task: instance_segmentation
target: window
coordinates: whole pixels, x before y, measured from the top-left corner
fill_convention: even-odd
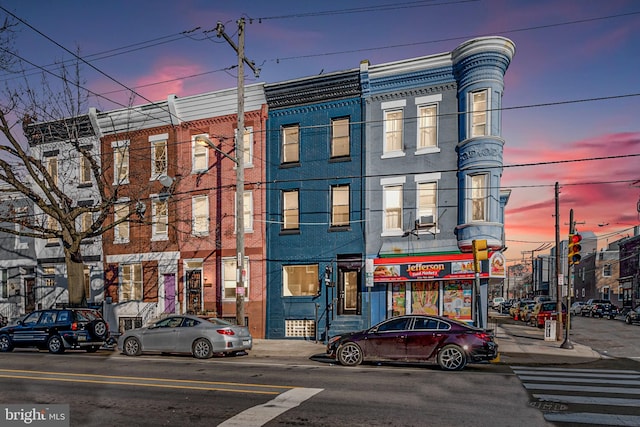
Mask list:
[[[192,234],[197,235],[207,235],[209,232],[209,209],[208,196],[197,196],[192,198]]]
[[[8,275],[8,270],[6,269],[0,269],[0,282],[1,286],[0,293],[0,298],[7,298],[9,297],[8,292],[8,283],[7,279]]]
[[[340,157],[345,157],[350,155],[350,127],[349,118],[332,119],[331,136],[331,158]]]
[[[429,217],[433,218],[431,222],[435,223],[437,218],[437,184],[434,182],[421,182],[417,184],[417,206],[418,208],[417,217],[420,222],[422,218]]]
[[[299,229],[299,194],[298,190],[289,190],[283,192],[283,230],[294,230]]]
[[[348,226],[350,223],[350,187],[347,185],[337,185],[331,187],[331,226],[337,227],[344,226]]]
[[[206,170],[208,167],[208,153],[209,149],[207,141],[208,136],[204,135],[197,135],[193,137],[192,148],[192,170],[195,172],[200,172]]]
[[[603,277],[611,277],[612,273],[612,268],[611,264],[605,264],[603,267]]]
[[[237,275],[237,261],[235,257],[233,258],[225,258],[222,260],[223,266],[223,287],[224,285],[223,294],[225,299],[236,299]],[[249,258],[245,257],[244,267],[246,271],[246,277],[247,279],[244,284],[245,290],[245,300],[249,293],[249,282],[248,278],[250,277],[249,270]]]
[[[46,165],[48,174],[50,175],[54,186],[57,186],[58,178],[58,161],[57,157],[50,157],[46,159]]]
[[[157,240],[166,240],[168,237],[168,202],[155,199],[152,203],[152,214],[153,218],[152,233],[152,239]]]
[[[114,243],[125,243],[129,241],[129,223],[126,219],[124,221],[116,225],[114,229]],[[117,204],[114,209],[114,223],[123,220],[129,216],[129,206],[125,204]]]
[[[488,135],[488,117],[489,113],[488,94],[488,90],[483,90],[471,93],[471,100],[472,104],[471,109],[471,129],[470,136],[473,137],[484,136]]]
[[[299,162],[299,147],[300,143],[299,138],[299,125],[292,125],[288,126],[284,126],[282,129],[282,163],[288,163]]]
[[[487,206],[486,202],[487,196],[487,174],[470,175],[471,189],[471,221],[487,221]]]
[[[119,184],[128,183],[129,177],[129,141],[118,141],[111,144],[114,151],[114,184]]]
[[[85,297],[88,301],[92,300],[91,289],[91,270],[89,266],[85,265],[83,270],[84,286],[85,293]]]
[[[417,150],[435,147],[437,146],[437,105],[429,105],[427,106],[422,106],[418,107],[418,135]]]
[[[90,212],[85,212],[80,215],[79,220],[80,231],[83,232],[88,232],[93,224],[93,220],[92,213]]]
[[[81,155],[79,162],[79,184],[91,184],[92,178],[92,173],[91,164],[89,160],[85,156]]]
[[[403,185],[388,185],[383,187],[384,220],[383,227],[383,232],[393,231],[392,232],[402,231],[402,201]]]
[[[52,231],[56,231],[59,230],[59,226],[58,221],[54,218],[50,216],[47,216],[47,228]],[[47,241],[47,245],[55,245],[59,244],[59,238],[56,236],[51,235],[53,236],[48,237]]]
[[[245,127],[243,143],[244,149],[244,158],[243,158],[245,167],[246,165],[252,166],[253,152],[253,127]],[[237,135],[237,129],[236,132]]]
[[[29,248],[29,237],[22,234],[23,227],[19,222],[14,224],[16,235],[15,234],[14,249],[17,250],[23,250]]]
[[[384,141],[383,154],[394,152],[401,152],[403,149],[403,110],[384,111]]]
[[[43,276],[43,281],[45,286],[50,287],[54,287],[56,283],[55,276],[56,271],[55,270],[55,266],[43,266],[42,270]]]
[[[164,134],[165,135],[159,135],[151,136],[149,139],[151,143],[151,169],[152,171],[151,178],[155,179],[159,176],[167,173],[167,141],[168,135]]]
[[[283,296],[316,296],[318,293],[319,280],[318,269],[318,264],[311,264],[309,265],[297,265],[283,266]]]
[[[125,264],[121,265],[121,281],[120,296],[119,300],[123,302],[125,301],[142,300],[143,291],[142,265],[138,263],[136,264]]]
[[[245,231],[253,231],[253,202],[252,191],[245,191],[244,194],[243,206],[244,210],[244,215],[243,219]],[[237,223],[236,225],[236,231],[238,228]]]

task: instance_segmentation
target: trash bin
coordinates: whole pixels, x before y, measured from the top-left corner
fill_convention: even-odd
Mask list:
[[[544,340],[547,341],[556,341],[556,325],[557,321],[548,319],[546,320],[545,321],[545,327]]]

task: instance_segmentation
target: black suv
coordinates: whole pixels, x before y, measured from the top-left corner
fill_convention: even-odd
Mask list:
[[[108,325],[97,310],[85,308],[67,308],[63,309],[50,309],[34,311],[27,315],[16,324],[0,328],[0,352],[8,352],[17,347],[36,347],[40,349],[47,349],[52,353],[62,353],[67,349],[84,349],[88,352],[95,352],[102,346],[109,335]]]

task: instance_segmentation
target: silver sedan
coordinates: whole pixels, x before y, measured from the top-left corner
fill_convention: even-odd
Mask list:
[[[189,353],[200,359],[210,358],[216,353],[221,353],[233,355],[252,349],[252,338],[247,327],[234,325],[224,320],[215,318],[203,318],[191,315],[172,315],[172,316],[159,320],[149,326],[129,330],[119,337],[117,348],[124,354],[130,356],[137,356],[145,352],[178,353]]]

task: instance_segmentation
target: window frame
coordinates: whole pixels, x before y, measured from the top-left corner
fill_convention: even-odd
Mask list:
[[[245,190],[243,194],[244,198],[243,203],[244,211],[244,226],[245,232],[253,232],[253,212],[254,214],[253,205],[253,190]],[[237,211],[237,194],[234,194],[234,199],[236,202],[234,205],[234,212],[236,220],[235,223],[235,230],[238,231],[237,218],[238,218]]]
[[[421,104],[417,106],[417,128],[416,151],[418,153],[434,151],[438,148],[438,115],[439,103],[435,103]],[[425,138],[424,139],[425,134],[430,135],[430,139],[429,144],[424,144]],[[433,109],[433,114],[423,114],[423,111],[428,109]],[[433,121],[429,124],[425,124],[426,121]]]
[[[124,221],[114,227],[114,243],[117,244],[128,243],[130,239],[130,232],[129,221]],[[121,218],[126,217],[130,214],[130,210],[129,206],[126,201],[123,201],[114,205],[114,223],[120,220]]]
[[[93,175],[91,167],[91,163],[87,157],[81,154],[80,154],[79,158],[78,169],[78,183],[81,185],[87,185],[92,184],[92,175]]]
[[[58,186],[58,175],[59,169],[58,164],[58,160],[57,156],[51,156],[46,158],[46,168],[47,172],[50,176],[53,182],[54,186]]]
[[[344,228],[350,226],[350,199],[351,193],[349,184],[337,184],[331,186],[331,215],[330,222],[331,228]],[[336,202],[340,202],[343,200],[337,200],[340,196],[344,197],[344,195],[338,192],[343,192],[346,188],[346,204],[344,203],[339,204]],[[344,220],[339,221],[335,218],[339,216],[344,216],[346,213],[346,221]],[[344,209],[346,205],[346,212],[340,211],[339,207]]]
[[[300,163],[300,125],[296,123],[297,124],[293,124],[285,125],[281,126],[281,164],[293,164]],[[288,136],[294,135],[288,132],[290,130],[295,130],[295,133],[298,137],[290,141]],[[291,154],[293,157],[289,160],[287,154],[288,153],[295,148],[295,156],[293,156],[293,151]]]
[[[469,109],[470,113],[468,127],[469,125],[469,138],[489,136],[490,132],[491,115],[490,112],[490,92],[488,88],[483,88],[469,92]],[[478,109],[480,103],[475,100],[475,95],[485,94],[485,99],[483,103],[484,105],[482,109]],[[483,132],[478,132],[479,127],[483,126]]]
[[[209,166],[209,149],[208,144],[204,140],[209,138],[208,134],[204,133],[202,134],[192,135],[191,151],[192,173],[201,173],[207,170]],[[203,143],[198,142],[203,140]],[[204,163],[201,166],[200,163]]]
[[[400,235],[404,232],[403,227],[404,205],[403,201],[404,197],[404,186],[405,182],[404,177],[401,179],[397,179],[381,180],[382,190],[382,235]],[[399,222],[398,227],[389,227],[387,226],[390,215],[395,212],[393,217],[397,217]],[[389,204],[391,197],[396,191],[398,194],[395,198],[399,202],[399,206],[392,206]]]
[[[319,264],[291,264],[282,266],[282,296],[286,298],[305,297],[314,297],[318,295],[319,291]],[[289,277],[294,275],[292,270],[289,274],[289,269],[303,272],[298,279],[301,283],[289,283]],[[306,288],[305,292],[302,292],[304,287]],[[299,290],[295,288],[299,286]],[[291,288],[295,285],[294,289]]]
[[[236,300],[237,293],[236,295],[237,282],[237,257],[222,257],[222,299],[226,301]],[[249,299],[250,291],[250,266],[249,257],[245,255],[244,262],[244,268],[246,272],[246,279],[244,283],[244,297],[245,301]]]
[[[350,157],[351,129],[350,117],[337,117],[331,119],[330,156],[331,159],[342,158],[346,158]],[[344,127],[346,127],[346,135],[341,135],[339,131]]]
[[[210,219],[209,214],[209,200],[208,195],[198,195],[192,197],[192,236],[204,236],[209,235],[209,223]],[[204,214],[198,215],[197,209],[201,207],[204,208]],[[199,224],[203,225],[202,230],[197,227]],[[200,202],[203,206],[198,206]]]
[[[143,301],[144,291],[143,269],[141,263],[129,263],[127,264],[120,264],[119,279],[120,286],[119,287],[119,302],[136,301]],[[125,290],[126,286],[130,289]]]
[[[286,190],[282,190],[282,231],[300,231],[300,193],[299,189],[288,189]],[[288,200],[288,195],[295,195],[295,207],[287,208],[288,201],[293,202],[293,200]],[[291,226],[288,226],[289,221],[287,219],[295,212],[295,222],[291,222]]]
[[[429,228],[429,231],[433,231],[438,232],[438,184],[441,177],[441,173],[434,173],[421,175],[415,177],[416,191],[416,220],[419,221],[421,217],[432,215],[433,217],[434,226]],[[423,200],[422,187],[427,185],[433,185],[433,204],[430,206],[423,206],[421,202]],[[431,213],[426,213],[426,209],[431,209]]]
[[[113,185],[129,184],[130,170],[130,155],[129,150],[130,144],[130,140],[124,140],[122,141],[116,141],[112,142],[113,156],[113,163],[114,167],[113,174]]]
[[[159,177],[167,174],[168,170],[168,134],[162,134],[160,135],[154,135],[149,137],[149,141],[151,153],[151,180],[155,180]],[[161,156],[160,160],[158,157],[159,153]]]
[[[404,107],[397,107],[383,110],[383,156],[391,156],[404,154]],[[392,114],[399,114],[400,118],[388,118]],[[399,144],[398,148],[394,147]],[[394,140],[398,138],[398,142]],[[390,146],[392,144],[395,146]]]
[[[469,222],[487,222],[489,213],[488,209],[489,205],[488,201],[489,193],[488,189],[489,185],[489,173],[478,173],[478,174],[467,175],[468,183],[468,211],[467,213]],[[477,218],[476,215],[477,210],[476,205],[481,201],[482,203],[482,218]],[[483,182],[482,188],[475,185],[475,179],[482,178]],[[477,195],[476,193],[481,190],[481,194]]]
[[[164,240],[168,240],[168,228],[169,224],[168,207],[168,200],[163,200],[158,197],[152,197],[152,241]],[[159,207],[164,207],[164,213],[159,212]]]

